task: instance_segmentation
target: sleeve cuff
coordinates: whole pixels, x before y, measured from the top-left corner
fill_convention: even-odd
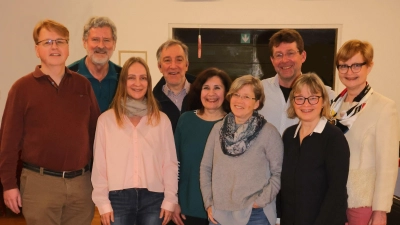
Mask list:
[[[174,212],[175,206],[176,204],[169,202],[165,200],[163,200],[161,207],[161,208],[169,211]]]
[[[106,213],[114,211],[113,210],[111,204],[104,204],[106,205],[98,206],[97,207],[99,211],[99,214],[102,215]]]

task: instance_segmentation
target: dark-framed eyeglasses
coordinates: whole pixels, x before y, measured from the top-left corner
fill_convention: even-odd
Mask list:
[[[55,46],[61,47],[66,45],[67,43],[68,45],[68,40],[66,39],[57,39],[53,40],[51,39],[47,39],[45,40],[39,41],[35,44],[38,45],[40,45],[44,47],[49,47],[53,45],[54,42],[57,45]]]
[[[285,55],[288,59],[292,59],[297,53],[298,51],[299,53],[299,50],[295,51],[293,50],[291,50],[285,53],[278,52],[278,53],[273,54],[273,58],[277,60],[282,60]]]
[[[306,98],[302,96],[294,96],[293,99],[294,99],[294,103],[298,105],[303,105],[307,99],[310,105],[314,105],[318,103],[320,98],[323,96],[311,96],[307,98]]]
[[[368,63],[364,62],[362,63],[355,63],[349,66],[345,64],[339,65],[337,65],[337,68],[340,73],[347,73],[350,67],[352,69],[350,70],[354,73],[360,72],[362,67],[363,66],[367,64]]]
[[[233,93],[231,98],[239,99],[239,98],[246,101],[252,100],[256,100],[256,98],[245,95],[241,95],[237,93]]]

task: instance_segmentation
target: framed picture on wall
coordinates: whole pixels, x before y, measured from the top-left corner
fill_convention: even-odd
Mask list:
[[[147,63],[147,51],[142,51],[124,50],[120,50],[119,53],[119,64],[122,68],[123,65],[126,61],[127,60],[132,57],[140,57],[144,59]]]

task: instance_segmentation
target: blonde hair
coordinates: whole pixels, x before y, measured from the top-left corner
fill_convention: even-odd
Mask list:
[[[160,119],[160,111],[156,100],[153,94],[152,89],[152,81],[149,69],[146,62],[142,58],[138,57],[130,57],[124,64],[119,78],[118,85],[115,95],[111,104],[110,108],[114,110],[115,116],[118,124],[121,128],[123,125],[123,116],[125,113],[125,108],[126,100],[128,96],[127,91],[127,84],[128,70],[134,63],[138,63],[144,66],[147,74],[147,80],[148,84],[147,91],[145,95],[147,99],[147,107],[148,111],[147,113],[148,119],[147,123],[151,125],[155,126],[159,123]]]
[[[323,101],[322,108],[320,116],[323,116],[328,119],[331,117],[330,112],[330,100],[324,84],[317,74],[313,73],[307,73],[299,76],[294,82],[292,86],[292,90],[290,93],[289,98],[290,104],[288,110],[287,108],[287,112],[288,118],[294,119],[293,118],[297,117],[296,113],[294,109],[294,94],[299,93],[300,93],[302,88],[304,87],[308,87],[311,93],[314,94],[320,93]]]
[[[242,87],[246,85],[250,85],[253,87],[253,91],[255,95],[255,99],[259,101],[259,105],[257,109],[255,110],[259,110],[262,109],[264,104],[265,98],[264,90],[261,82],[258,78],[254,77],[251,75],[244,75],[234,80],[228,93],[227,94],[226,98],[229,102],[230,101],[233,94],[239,91]]]
[[[63,25],[53,20],[52,20],[46,19],[48,20],[43,20],[38,22],[35,26],[33,32],[33,37],[35,44],[37,44],[39,40],[38,40],[40,32],[43,29],[45,29],[49,31],[52,31],[58,34],[63,37],[68,41],[69,41],[69,32],[67,28]]]

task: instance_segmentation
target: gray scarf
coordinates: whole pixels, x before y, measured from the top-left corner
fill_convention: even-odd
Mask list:
[[[266,122],[263,116],[254,111],[252,116],[243,124],[237,126],[234,116],[232,113],[227,114],[223,121],[223,124],[220,130],[220,140],[221,146],[223,153],[229,156],[237,156],[242,155],[245,151],[249,149],[253,141],[258,135],[260,131]]]
[[[140,116],[142,117],[147,115],[147,98],[145,98],[141,101],[136,100],[128,96],[124,105],[123,102],[121,102],[122,106],[126,107],[125,108],[125,115],[129,117],[136,116]]]

